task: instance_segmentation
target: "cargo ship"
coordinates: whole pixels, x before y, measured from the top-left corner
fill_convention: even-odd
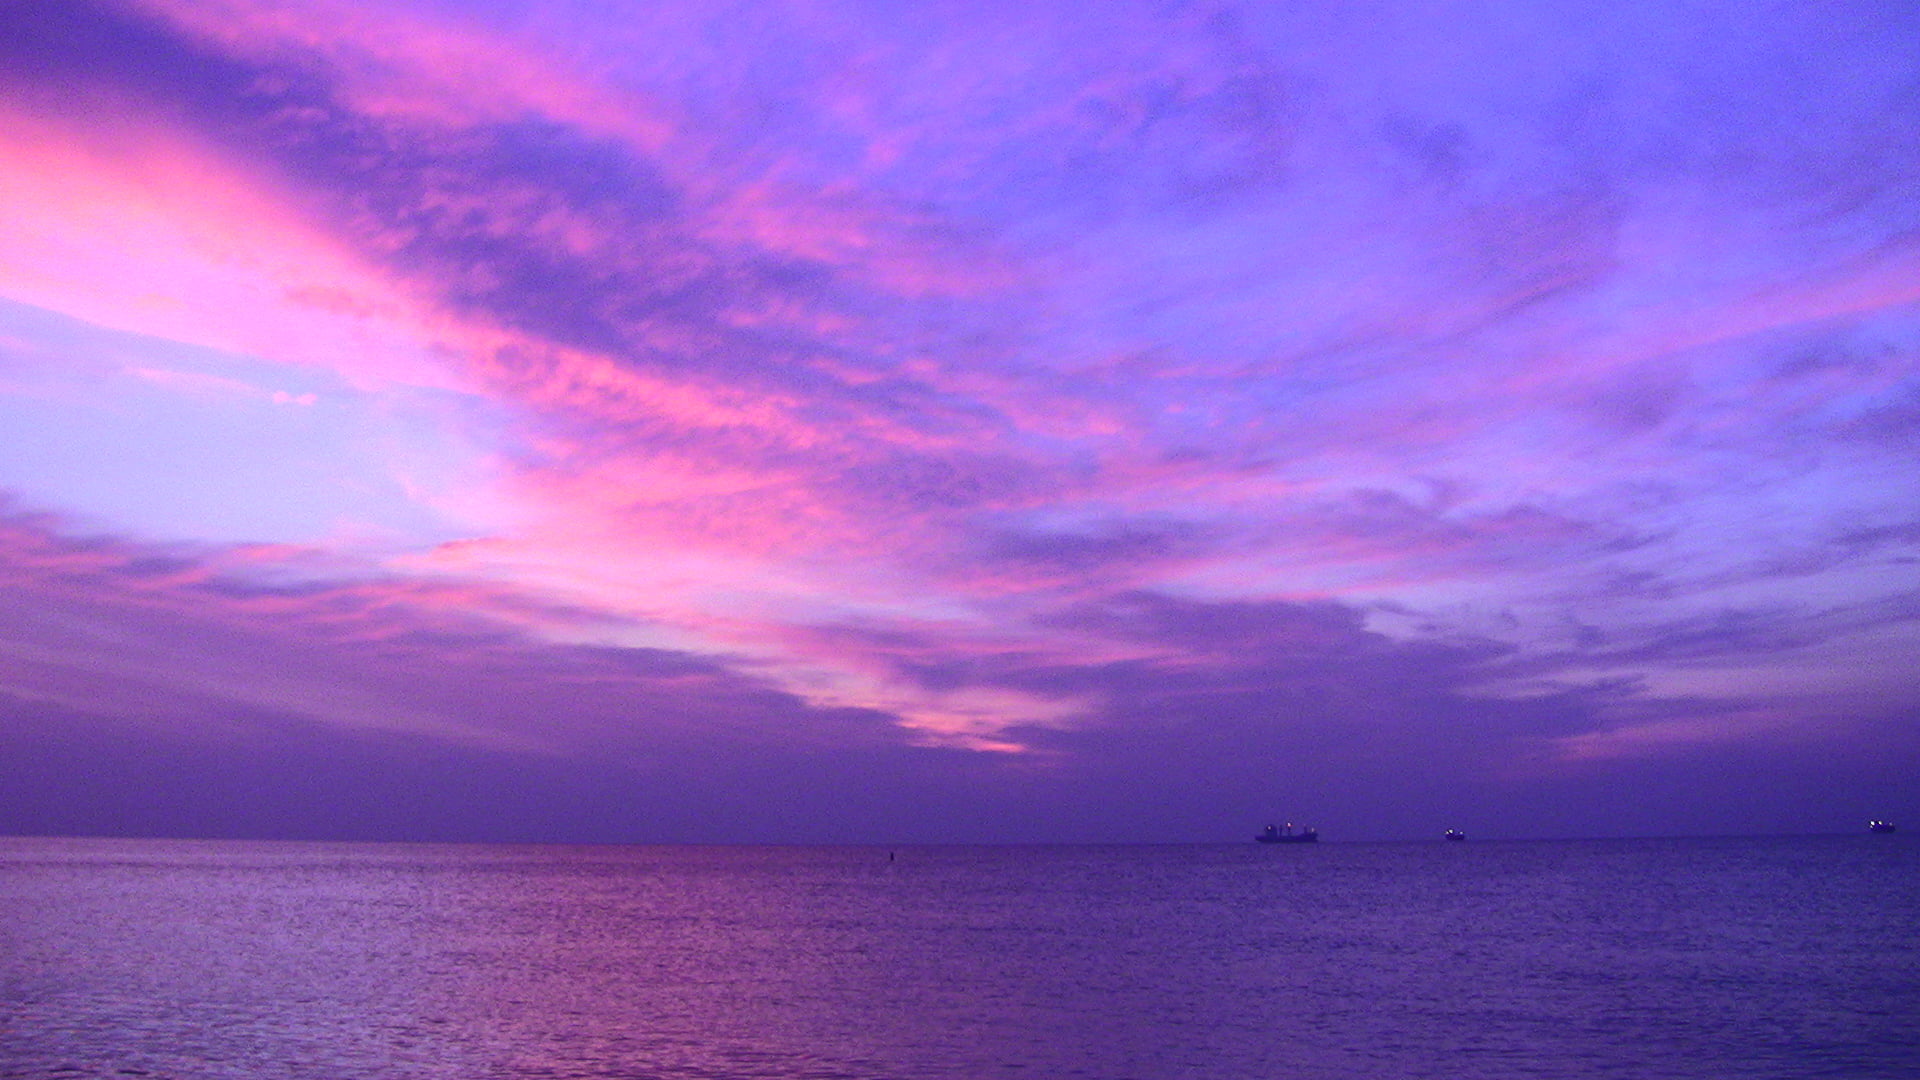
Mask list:
[[[1317,831],[1310,826],[1298,833],[1294,832],[1292,823],[1288,821],[1283,830],[1269,823],[1255,838],[1257,842],[1265,844],[1286,843],[1312,843],[1318,840]]]

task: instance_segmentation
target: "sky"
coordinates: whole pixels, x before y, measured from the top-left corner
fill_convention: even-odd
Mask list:
[[[0,833],[601,842],[1171,842],[1247,840],[1266,821],[1312,822],[1330,840],[1857,831],[1920,811],[1920,9],[1897,0],[1794,4],[1608,0],[1274,3],[429,0],[7,0],[0,33]]]

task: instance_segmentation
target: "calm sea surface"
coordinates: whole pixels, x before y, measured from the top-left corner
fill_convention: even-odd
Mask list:
[[[1300,846],[901,848],[707,848],[511,847],[0,839],[0,1077],[315,1078],[912,1078],[1719,1077],[1920,1077],[1920,845],[1913,836]]]

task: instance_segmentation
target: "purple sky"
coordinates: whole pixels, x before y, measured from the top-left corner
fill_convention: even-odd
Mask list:
[[[1870,817],[1920,817],[1920,8],[1892,0],[1811,5],[1579,2],[1194,4],[243,0],[11,0],[0,23],[0,832],[638,841],[1243,840],[1267,820],[1313,821],[1330,839],[1856,830]]]

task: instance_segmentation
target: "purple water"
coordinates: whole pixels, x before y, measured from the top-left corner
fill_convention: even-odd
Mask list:
[[[1572,1077],[1920,1077],[1920,845],[1907,835],[1863,837],[1313,846],[906,848],[838,848],[582,848],[0,839],[0,1077],[352,1078],[991,1078]]]

